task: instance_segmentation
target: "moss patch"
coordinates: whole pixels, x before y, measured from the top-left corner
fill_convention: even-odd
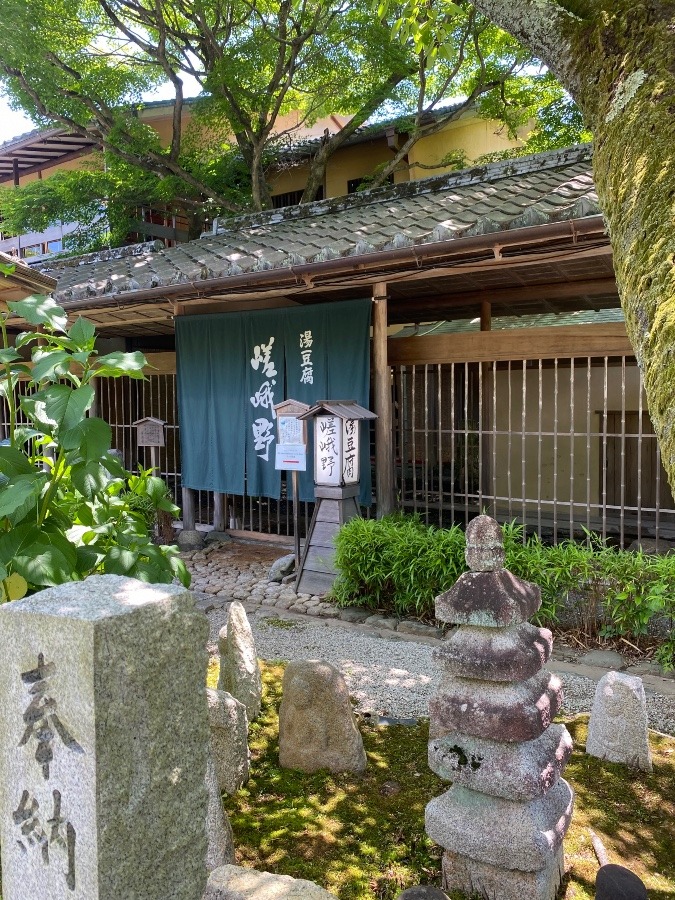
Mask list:
[[[224,799],[234,832],[238,863],[317,882],[342,900],[394,900],[403,889],[419,883],[440,885],[440,851],[424,833],[424,806],[448,787],[427,768],[427,723],[421,722],[416,726],[361,727],[368,760],[366,775],[303,774],[278,767],[278,720],[283,664],[263,664],[263,709],[260,719],[251,726],[252,778],[235,796]],[[568,870],[559,897],[568,900],[592,900],[597,866],[588,830],[593,827],[607,848],[611,860],[631,868],[645,881],[651,900],[664,900],[675,896],[675,847],[671,824],[675,821],[675,739],[651,737],[655,772],[649,775],[589,757],[583,752],[588,716],[580,716],[567,723],[576,745],[566,776],[578,794],[574,817],[565,845]]]

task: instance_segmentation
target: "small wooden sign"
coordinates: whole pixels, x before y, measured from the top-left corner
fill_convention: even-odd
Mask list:
[[[165,438],[164,427],[166,423],[162,420],[152,417],[146,417],[133,423],[137,430],[137,446],[142,447],[165,447]]]

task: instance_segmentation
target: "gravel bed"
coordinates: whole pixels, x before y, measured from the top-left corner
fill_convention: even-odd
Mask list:
[[[267,660],[292,660],[321,658],[335,665],[343,674],[359,711],[397,718],[414,718],[428,716],[428,703],[437,683],[436,667],[432,659],[433,646],[408,640],[382,638],[373,633],[342,627],[336,623],[323,621],[311,622],[284,621],[284,625],[274,624],[274,613],[260,609],[250,616],[258,657]],[[564,672],[562,676],[565,695],[564,714],[590,712],[596,688],[594,680]],[[648,692],[647,701],[650,729],[675,736],[675,699]],[[226,617],[224,610],[216,610],[209,615],[213,640]]]

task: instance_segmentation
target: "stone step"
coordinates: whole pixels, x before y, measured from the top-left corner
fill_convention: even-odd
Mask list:
[[[472,626],[460,626],[433,655],[445,674],[490,681],[524,681],[539,672],[550,658],[552,647],[552,635],[550,630],[525,623],[502,629]]]
[[[520,743],[504,743],[474,737],[454,732],[428,742],[429,767],[441,778],[482,793],[511,800],[528,801],[544,795],[559,779],[572,751],[572,739],[564,725],[553,724],[539,737],[534,740]]]
[[[467,572],[461,575],[450,590],[438,596],[435,601],[435,612],[437,620],[453,624],[503,628],[525,622],[538,610],[541,604],[540,590],[538,586],[518,578],[505,568],[495,571]]]
[[[459,786],[453,786],[444,794],[434,799],[427,805],[425,816],[427,834],[438,844],[453,853],[465,855],[474,860],[512,870],[536,872],[547,868],[561,845],[571,820],[574,796],[570,786],[561,778],[554,787],[541,798],[526,803],[522,803],[494,797]]]
[[[489,739],[508,742],[529,741],[538,737],[551,723],[561,706],[563,698],[562,684],[558,676],[545,669],[523,682],[489,682],[446,676],[441,679],[438,691],[430,700],[430,738],[436,738],[452,731]]]

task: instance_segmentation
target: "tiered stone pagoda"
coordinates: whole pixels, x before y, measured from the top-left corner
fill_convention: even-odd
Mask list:
[[[443,670],[438,692],[430,702],[429,766],[441,777],[454,782],[448,791],[430,802],[426,809],[426,831],[443,849],[443,885],[446,890],[456,890],[494,900],[554,900],[564,870],[563,840],[571,819],[574,793],[561,775],[572,749],[572,740],[565,726],[551,723],[562,703],[562,687],[559,678],[544,668],[552,649],[552,632],[527,623],[542,603],[538,586],[517,578],[505,568],[502,535],[498,522],[487,516],[478,516],[468,525],[466,559],[471,571],[463,574],[449,591],[436,598],[436,618],[460,626],[434,655]]]

